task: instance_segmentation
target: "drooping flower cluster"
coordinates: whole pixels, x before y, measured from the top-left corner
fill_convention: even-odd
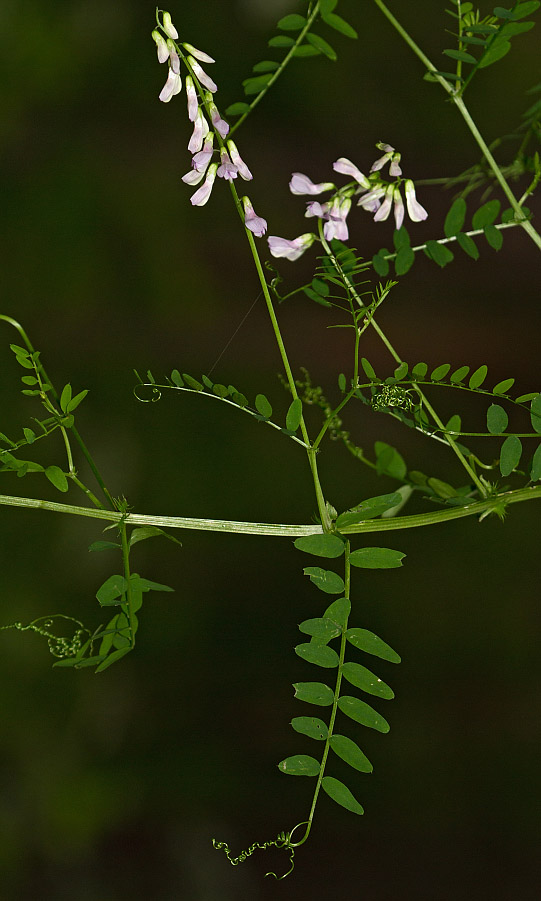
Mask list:
[[[304,216],[320,218],[323,222],[323,234],[326,241],[334,239],[346,241],[349,235],[347,221],[354,196],[360,196],[357,205],[374,214],[374,222],[385,221],[393,208],[396,228],[400,229],[404,221],[405,209],[401,191],[403,181],[408,215],[412,221],[418,222],[427,218],[427,212],[416,199],[414,183],[409,179],[402,180],[401,155],[391,145],[381,142],[375,146],[384,153],[372,165],[368,176],[364,175],[353,162],[341,156],[333,165],[334,171],[350,177],[354,180],[341,188],[330,182],[315,184],[303,173],[293,173],[289,186],[292,194],[316,196],[328,191],[334,191],[329,200],[322,203],[316,200],[309,200]],[[291,241],[273,235],[268,238],[270,253],[276,257],[284,257],[292,261],[298,259],[317,238],[314,233],[306,233]],[[395,180],[387,183],[378,172],[389,162],[389,175]]]
[[[227,137],[230,127],[220,114],[213,97],[217,90],[217,85],[202,67],[199,62],[210,63],[216,62],[211,56],[186,42],[177,44],[179,36],[168,12],[164,11],[156,29],[151,34],[156,44],[159,63],[168,62],[168,76],[158,98],[163,102],[168,102],[183,89],[180,67],[182,59],[189,73],[185,77],[188,117],[193,124],[193,131],[188,144],[188,150],[192,154],[191,169],[181,178],[186,184],[194,186],[204,183],[191,196],[191,205],[202,206],[208,202],[216,176],[232,182],[238,176],[247,181],[254,177],[240,155],[235,143]],[[261,237],[266,232],[267,222],[255,214],[249,198],[243,196],[242,201],[246,228]],[[213,162],[215,136],[218,140],[220,163]]]

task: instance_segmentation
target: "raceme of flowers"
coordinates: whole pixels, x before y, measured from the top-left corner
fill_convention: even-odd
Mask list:
[[[190,73],[185,77],[188,117],[193,124],[193,130],[188,145],[188,151],[192,154],[191,169],[181,179],[187,184],[193,186],[203,183],[190,198],[193,206],[204,206],[209,199],[216,177],[231,181],[239,176],[246,181],[253,179],[251,171],[243,160],[234,142],[227,138],[230,128],[228,123],[222,118],[214,101],[217,85],[199,63],[212,63],[216,61],[209,55],[186,42],[178,44],[179,35],[168,12],[164,10],[159,28],[152,30],[152,37],[156,45],[159,63],[168,63],[167,79],[159,95],[160,101],[167,103],[182,90],[183,85],[180,70],[181,58]],[[256,214],[248,197],[242,197],[245,227],[258,237],[263,236],[267,228],[267,222]],[[215,151],[219,151],[220,163],[212,162]],[[215,150],[214,141],[217,134],[220,147]]]
[[[401,154],[388,144],[381,142],[375,146],[384,153],[372,165],[368,176],[364,175],[353,162],[341,156],[333,165],[334,171],[350,177],[354,180],[341,188],[330,182],[314,183],[303,173],[293,173],[289,186],[293,194],[314,197],[328,191],[334,191],[329,201],[309,200],[304,217],[316,217],[324,221],[323,234],[326,242],[335,238],[343,242],[349,238],[347,220],[354,196],[358,196],[357,205],[372,213],[375,222],[385,221],[393,210],[396,229],[400,229],[404,221],[405,209],[401,188],[403,184],[408,215],[412,221],[418,222],[427,218],[428,213],[417,200],[413,181],[409,179],[402,180],[402,170],[400,166]],[[306,233],[292,240],[270,235],[268,241],[270,252],[275,257],[283,257],[292,261],[298,259],[317,239],[314,233]],[[385,181],[379,173],[389,162],[389,174],[395,181]]]

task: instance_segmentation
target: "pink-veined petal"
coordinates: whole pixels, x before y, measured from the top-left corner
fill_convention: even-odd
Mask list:
[[[301,173],[296,172],[292,174],[292,177],[289,186],[291,193],[298,195],[316,195],[336,187],[333,183],[326,183],[314,184],[309,177]]]
[[[203,51],[199,50],[189,43],[184,42],[182,46],[194,57],[200,61],[208,63],[214,63],[216,60]]]
[[[269,236],[268,241],[269,249],[272,255],[277,258],[285,258],[291,261],[295,261],[312,245],[316,238],[313,233],[306,233],[294,239],[290,240],[276,236]]]
[[[262,237],[265,233],[267,229],[267,221],[261,217],[257,216],[248,197],[244,196],[242,199],[245,215],[245,226],[258,237]]]
[[[195,75],[201,84],[205,86],[210,91],[213,93],[217,91],[217,86],[214,82],[196,61],[192,56],[188,56],[188,61]]]
[[[171,20],[171,16],[169,12],[165,11],[163,13],[163,26],[164,30],[170,38],[177,39],[179,38],[178,32]]]
[[[370,183],[367,177],[360,171],[356,165],[346,158],[340,158],[333,163],[334,171],[351,176],[364,188],[370,188]]]
[[[206,204],[210,196],[215,179],[218,167],[216,163],[212,163],[209,167],[204,184],[194,193],[190,199],[192,205],[202,206]]]
[[[240,176],[244,180],[252,180],[253,176],[250,170],[242,159],[234,142],[231,139],[227,141],[227,145],[232,162],[236,167]]]

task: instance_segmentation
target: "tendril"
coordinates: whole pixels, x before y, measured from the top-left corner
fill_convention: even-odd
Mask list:
[[[278,876],[272,871],[265,873],[265,877],[272,876],[278,881],[280,881],[290,874],[294,868],[294,862],[295,848],[291,842],[291,832],[282,832],[278,834],[276,839],[263,842],[255,842],[235,857],[231,856],[230,848],[226,842],[219,842],[215,839],[212,839],[213,847],[218,850],[223,850],[230,863],[235,866],[243,862],[254,853],[257,849],[266,850],[271,847],[276,847],[278,850],[283,848],[289,851],[290,868],[283,875]]]
[[[48,645],[50,652],[54,657],[61,658],[76,657],[83,643],[82,639],[85,634],[90,637],[91,633],[81,622],[70,616],[59,614],[40,617],[25,626],[20,621],[0,627],[0,631],[14,629],[21,631],[29,630],[47,638]],[[55,619],[63,619],[73,623],[78,627],[71,638],[57,635],[50,631]]]
[[[162,395],[158,387],[154,385],[146,383],[136,385],[133,389],[133,393],[136,399],[143,403],[156,402],[160,400]],[[151,389],[151,396],[147,397],[142,396],[137,392],[141,392],[144,389]]]

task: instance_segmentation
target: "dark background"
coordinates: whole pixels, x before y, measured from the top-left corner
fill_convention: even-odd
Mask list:
[[[1,705],[0,894],[7,899],[118,901],[129,898],[211,900],[340,896],[385,899],[533,899],[539,897],[540,698],[539,513],[536,503],[511,507],[506,523],[473,519],[390,535],[387,543],[409,555],[401,571],[355,573],[353,624],[373,629],[401,652],[403,665],[377,664],[398,698],[383,710],[393,728],[387,737],[347,724],[376,767],[371,778],[334,765],[366,808],[361,820],[322,796],[310,840],[298,853],[295,874],[279,885],[262,875],[269,867],[284,872],[287,856],[260,853],[234,870],[210,839],[228,840],[234,853],[306,818],[313,782],[283,778],[275,764],[288,754],[318,752],[309,739],[293,734],[288,721],[305,711],[293,700],[291,682],[319,677],[293,653],[299,621],[321,614],[329,599],[307,583],[291,540],[183,532],[183,548],[155,540],[137,546],[132,557],[139,573],[175,587],[175,595],[147,595],[135,652],[105,673],[52,669],[45,642],[29,633],[3,632],[0,638]],[[22,321],[56,384],[91,389],[77,422],[114,495],[125,494],[136,512],[277,522],[310,522],[315,510],[308,468],[300,448],[233,409],[192,395],[166,394],[158,405],[134,400],[132,370],[208,372],[260,291],[226,188],[218,182],[205,209],[192,209],[182,176],[189,168],[185,95],[158,103],[166,69],[156,62],[152,4],[95,0],[4,0],[0,11],[2,311]],[[332,178],[331,161],[346,155],[367,172],[380,139],[401,149],[405,174],[418,179],[459,173],[480,157],[460,117],[372,4],[342,0],[338,9],[361,34],[357,42],[319,28],[340,54],[337,64],[322,58],[295,62],[235,138],[255,177],[248,189],[257,212],[269,221],[269,233],[293,237],[306,229],[303,200],[289,195],[289,173],[303,170],[316,181]],[[515,375],[519,393],[538,389],[539,265],[536,248],[518,229],[507,232],[499,255],[482,242],[477,264],[462,255],[444,272],[422,257],[382,310],[379,321],[406,360],[490,366],[491,383]],[[93,628],[101,621],[94,591],[119,566],[113,555],[86,552],[102,528],[90,520],[4,507],[1,514],[0,575],[3,624],[56,612],[73,614]],[[170,7],[180,36],[214,55],[220,109],[241,98],[239,86],[257,60],[279,56],[264,47],[278,16],[303,6],[268,0],[207,1]],[[538,29],[517,40],[509,57],[477,78],[468,103],[487,141],[514,129],[531,101],[524,92],[539,80]],[[337,373],[350,368],[349,333],[325,328],[335,320],[305,298],[278,310],[295,372],[304,364],[335,400]],[[252,397],[264,391],[279,412],[289,403],[277,380],[280,363],[261,299],[212,373]],[[399,446],[409,466],[461,485],[461,470],[448,453],[386,419],[354,409],[346,425],[368,454],[377,438]],[[320,465],[326,496],[340,509],[396,487],[390,479],[375,479],[339,446],[327,444]],[[7,347],[18,335],[4,324],[0,368],[1,431],[16,435],[40,410],[19,394],[19,371]],[[439,66],[450,40],[443,1],[392,5]],[[351,241],[365,257],[392,243],[392,222],[377,226],[361,211],[351,217]],[[411,228],[415,243],[440,235],[451,195],[421,186],[418,197],[431,213],[428,222]],[[74,487],[65,498],[38,476],[3,475],[1,492],[82,503]],[[375,335],[367,334],[363,351],[378,368],[393,368]],[[278,264],[291,288],[310,272],[310,261]],[[53,439],[35,457],[62,466],[62,446]],[[483,427],[484,404],[466,407],[470,428]],[[442,392],[437,399],[444,413],[456,412],[457,397]]]

